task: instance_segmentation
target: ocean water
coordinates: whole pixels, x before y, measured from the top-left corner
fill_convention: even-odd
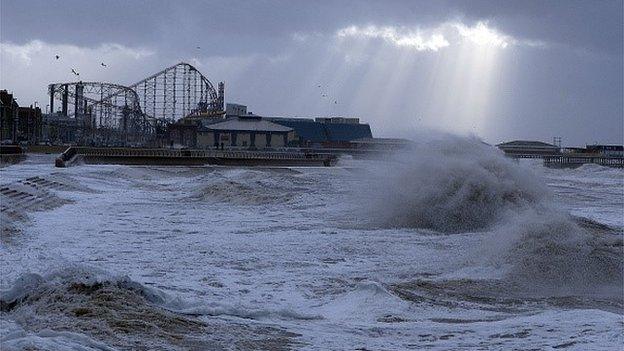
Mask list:
[[[63,169],[54,168],[52,155],[33,155],[22,163],[0,168],[2,232],[0,239],[0,341],[2,350],[289,350],[328,350],[515,349],[614,350],[624,344],[623,250],[624,210],[624,171],[593,166],[569,170],[545,169],[536,161],[514,162],[474,140],[456,139],[423,143],[417,149],[375,160],[342,159],[336,168],[311,168],[143,167],[106,165],[87,165]]]

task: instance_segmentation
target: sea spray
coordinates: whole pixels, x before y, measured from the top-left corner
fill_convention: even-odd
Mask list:
[[[85,344],[97,346],[101,342],[116,349],[180,350],[195,349],[224,349],[235,342],[241,342],[251,346],[269,344],[276,349],[285,349],[289,343],[288,337],[293,335],[271,327],[259,328],[216,320],[202,320],[188,314],[179,312],[184,302],[159,290],[145,286],[125,276],[117,276],[89,266],[69,266],[44,275],[26,273],[20,276],[11,288],[0,292],[0,311],[3,320],[11,321],[10,329],[23,328],[17,332],[0,332],[2,346],[19,349],[24,345],[37,349],[88,349]],[[60,342],[62,347],[56,346]]]
[[[505,270],[504,279],[508,283],[488,285],[497,287],[497,294],[507,294],[510,289],[526,294],[548,296],[600,294],[615,297],[621,305],[621,287],[623,283],[624,258],[621,233],[611,230],[597,232],[586,226],[581,226],[568,214],[561,211],[552,194],[533,172],[504,157],[500,151],[473,138],[445,136],[420,142],[411,150],[389,155],[384,162],[373,163],[364,176],[364,185],[358,192],[357,204],[364,204],[362,215],[369,226],[387,228],[413,228],[441,234],[480,232],[484,236],[480,246],[471,250],[473,256],[467,258],[466,264],[494,265]],[[473,286],[461,283],[453,286]]]
[[[389,155],[387,162],[378,163],[371,167],[365,177],[364,186],[359,193],[364,194],[367,203],[365,216],[371,220],[373,226],[392,227],[409,227],[427,229],[448,233],[456,233],[477,230],[484,230],[497,223],[510,211],[514,212],[527,208],[538,206],[549,193],[545,186],[538,182],[528,170],[519,168],[511,161],[501,156],[498,150],[477,140],[449,136],[442,140],[433,140],[418,144],[413,149]]]

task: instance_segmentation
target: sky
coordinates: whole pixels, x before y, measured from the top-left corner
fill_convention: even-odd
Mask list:
[[[47,105],[47,84],[75,80],[70,68],[76,68],[83,80],[131,84],[182,60],[195,66],[214,84],[225,81],[225,101],[246,104],[256,115],[297,117],[332,116],[357,117],[370,124],[375,137],[409,137],[423,132],[438,131],[477,136],[490,143],[519,139],[552,142],[554,136],[562,137],[564,145],[576,146],[591,143],[622,143],[624,138],[624,28],[623,24],[624,0],[506,1],[416,1],[178,1],[0,0],[0,88],[12,91],[21,105]]]

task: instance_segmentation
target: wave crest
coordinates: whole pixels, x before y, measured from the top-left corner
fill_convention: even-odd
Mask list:
[[[367,175],[365,194],[369,203],[367,216],[372,219],[373,224],[385,227],[405,227],[429,229],[441,232],[452,233],[486,229],[495,224],[510,211],[518,211],[538,205],[549,192],[546,187],[536,181],[529,170],[520,168],[511,161],[501,156],[499,152],[492,147],[471,139],[454,138],[447,141],[432,141],[418,145],[412,150],[394,155],[389,162],[373,168],[372,173]]]

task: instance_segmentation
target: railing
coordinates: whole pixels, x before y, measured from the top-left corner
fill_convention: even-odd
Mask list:
[[[63,167],[72,160],[75,156],[92,157],[118,157],[122,158],[127,157],[156,158],[187,159],[206,159],[211,158],[237,160],[314,160],[326,162],[332,162],[335,158],[334,154],[322,153],[296,152],[280,151],[255,151],[247,150],[243,151],[221,150],[190,150],[168,149],[130,148],[109,148],[87,147],[70,147],[62,154],[57,161],[58,167]]]
[[[589,156],[565,156],[562,155],[558,156],[543,156],[545,166],[554,167],[575,167],[580,166],[584,164],[595,164],[603,166],[622,168],[624,167],[624,158],[622,157]]]
[[[267,151],[241,151],[219,150],[184,150],[162,149],[116,148],[73,147],[70,147],[64,154],[68,160],[75,155],[92,156],[125,156],[148,157],[182,157],[201,158],[212,157],[227,158],[264,159],[268,158],[273,159],[323,159],[334,156],[332,154],[322,153],[314,153]]]

